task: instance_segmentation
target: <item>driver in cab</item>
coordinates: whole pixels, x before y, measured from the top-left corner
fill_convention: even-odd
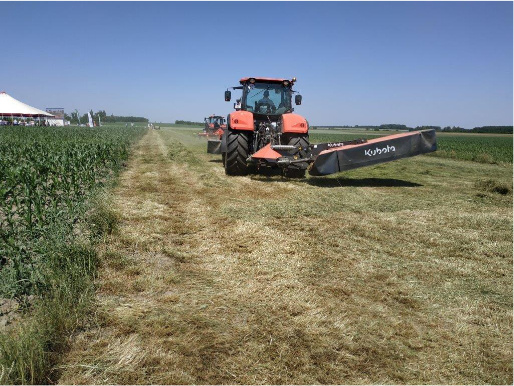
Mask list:
[[[258,104],[261,105],[265,105],[269,106],[273,111],[274,109],[275,111],[276,107],[274,103],[269,97],[269,91],[267,90],[265,90],[263,96],[264,94],[263,98],[258,101]]]

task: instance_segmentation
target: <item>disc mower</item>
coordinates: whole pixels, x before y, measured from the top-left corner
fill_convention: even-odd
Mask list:
[[[437,148],[435,130],[428,130],[402,133],[369,140],[363,139],[333,143],[309,144],[309,126],[307,120],[294,112],[292,104],[293,93],[295,105],[302,105],[302,96],[292,89],[297,79],[283,79],[250,77],[240,79],[240,86],[232,87],[233,90],[242,90],[242,97],[234,107],[235,111],[230,113],[227,118],[227,129],[220,133],[218,139],[208,141],[208,153],[221,154],[226,175],[240,175],[272,169],[280,168],[285,177],[302,178],[308,169],[310,175],[319,176],[395,160],[435,151]],[[231,101],[231,90],[226,90],[225,101]]]

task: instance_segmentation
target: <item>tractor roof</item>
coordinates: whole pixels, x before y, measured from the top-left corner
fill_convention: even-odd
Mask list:
[[[286,80],[290,80],[289,79],[279,78],[272,78],[254,77],[245,77],[240,80],[241,85],[242,84],[246,83],[249,79],[253,79],[252,78],[256,80],[256,82],[272,82],[281,83]]]

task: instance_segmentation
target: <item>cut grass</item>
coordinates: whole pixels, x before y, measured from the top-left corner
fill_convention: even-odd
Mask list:
[[[118,230],[106,238],[98,284],[98,325],[79,334],[61,368],[60,383],[261,384],[330,384],[381,383],[512,384],[512,191],[497,192],[497,187],[512,187],[512,166],[473,163],[432,157],[418,157],[328,177],[292,181],[273,176],[226,177],[217,156],[205,154],[206,142],[195,138],[194,130],[176,128],[150,132],[140,144],[115,193],[115,209],[120,220]]]

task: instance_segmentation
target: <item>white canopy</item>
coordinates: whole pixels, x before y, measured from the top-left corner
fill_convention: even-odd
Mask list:
[[[54,117],[54,115],[30,106],[17,100],[9,95],[5,92],[0,92],[0,115],[7,116],[39,117]]]

